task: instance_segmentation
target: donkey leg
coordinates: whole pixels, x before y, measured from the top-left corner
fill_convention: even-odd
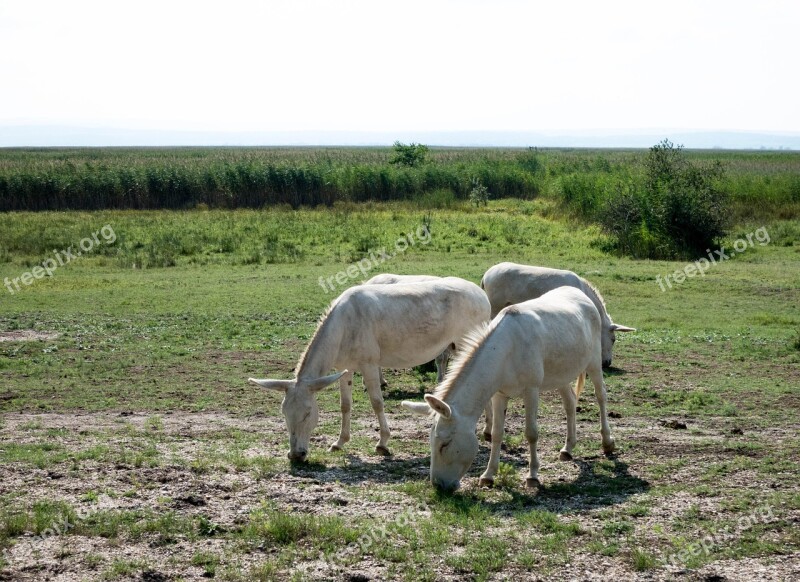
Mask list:
[[[441,383],[446,375],[447,369],[451,355],[451,353],[455,348],[454,344],[450,344],[444,351],[435,358],[435,361],[437,369],[437,384]]]
[[[379,374],[380,386],[382,388],[384,388],[388,386],[388,382],[386,381],[384,376],[382,370],[379,370]]]
[[[564,447],[561,449],[559,459],[562,461],[572,461],[572,451],[577,442],[576,419],[576,403],[577,399],[572,386],[568,386],[560,390],[561,396],[567,419],[567,433]]]
[[[490,457],[487,468],[480,478],[480,485],[492,486],[494,483],[494,477],[498,470],[500,450],[504,435],[504,425],[508,400],[508,397],[496,392],[492,399],[493,414],[492,439]]]
[[[493,416],[492,405],[491,400],[486,406],[484,410],[485,418],[485,425],[483,431],[483,435],[486,442],[492,442],[492,434]]]
[[[525,435],[529,445],[530,453],[529,473],[526,479],[526,487],[537,487],[541,484],[538,479],[538,472],[540,465],[537,453],[538,435],[538,416],[539,394],[538,386],[526,391],[524,395],[525,411]]]
[[[351,414],[352,402],[352,390],[353,372],[349,371],[341,377],[339,382],[340,390],[340,406],[342,417],[342,422],[340,434],[338,441],[330,446],[330,451],[339,451],[350,439]]]
[[[362,372],[365,386],[369,396],[372,407],[377,417],[380,430],[380,439],[375,449],[377,453],[386,456],[391,454],[387,446],[388,441],[390,437],[390,433],[384,410],[384,403],[380,387],[379,372],[379,368],[377,367],[365,367]]]
[[[614,439],[611,435],[611,431],[608,420],[606,407],[607,401],[607,396],[603,378],[602,369],[599,363],[587,369],[587,373],[591,379],[594,386],[596,398],[600,409],[600,415],[602,446],[603,452],[607,455],[611,454],[615,448],[615,443]]]

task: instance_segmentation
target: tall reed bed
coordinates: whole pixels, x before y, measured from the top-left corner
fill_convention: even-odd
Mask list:
[[[0,149],[0,211],[28,210],[179,209],[206,206],[213,208],[256,208],[275,205],[306,206],[331,205],[337,201],[353,202],[427,199],[432,196],[442,200],[466,200],[475,179],[488,188],[491,198],[532,198],[542,193],[561,199],[570,211],[591,220],[594,210],[621,184],[637,183],[642,177],[642,162],[647,150],[552,149],[533,151],[517,148],[431,148],[427,163],[419,167],[400,167],[389,164],[394,151],[387,147],[297,147],[215,148],[86,148]],[[702,162],[722,161],[726,168],[722,189],[730,194],[737,215],[764,212],[790,218],[800,215],[800,152],[686,152],[692,159]]]
[[[201,205],[222,208],[249,207],[284,204],[294,207],[332,204],[336,201],[380,201],[413,199],[424,193],[444,189],[452,191],[456,198],[466,198],[474,178],[480,179],[496,197],[531,198],[540,192],[540,180],[521,161],[520,155],[498,150],[462,150],[437,152],[428,164],[416,168],[396,167],[388,163],[389,149],[360,148],[318,149],[240,148],[126,149],[74,149],[6,150],[0,153],[0,211],[77,209],[90,210],[113,208],[125,209],[186,208]]]

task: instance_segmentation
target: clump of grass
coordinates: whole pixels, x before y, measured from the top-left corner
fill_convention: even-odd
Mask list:
[[[162,432],[164,427],[162,417],[158,415],[155,415],[150,417],[145,421],[144,426],[145,430],[149,432]]]
[[[502,570],[508,560],[509,543],[507,540],[489,537],[479,537],[467,546],[464,553],[458,556],[451,556],[445,559],[446,563],[460,573],[472,573],[477,580],[487,580],[491,573]]]
[[[630,533],[634,530],[634,526],[629,521],[613,520],[603,525],[602,532],[607,537],[618,537]]]
[[[616,556],[619,552],[619,544],[612,542],[608,542],[608,540],[593,540],[586,545],[588,550],[594,553],[605,556],[610,557]]]
[[[132,560],[116,559],[111,565],[103,574],[102,579],[105,580],[115,580],[122,577],[130,577],[139,572],[144,571],[148,567],[146,562],[142,560]]]
[[[250,580],[256,582],[273,582],[280,579],[278,575],[278,566],[272,561],[268,561],[256,566],[251,567],[245,580]]]
[[[204,515],[200,515],[197,520],[197,530],[200,535],[206,537],[211,537],[225,532],[225,528],[210,520]]]
[[[99,499],[99,493],[96,491],[88,491],[83,495],[81,497],[81,501],[85,503],[96,503]]]
[[[656,564],[656,558],[650,553],[636,548],[631,551],[631,564],[634,570],[640,572],[655,568]]]
[[[218,555],[210,552],[201,552],[203,551],[195,553],[191,560],[192,566],[202,567],[204,571],[203,576],[209,578],[215,578],[217,569],[220,563],[220,559]]]
[[[514,466],[508,463],[501,462],[499,464],[497,472],[495,476],[494,486],[503,489],[515,489],[517,485],[517,474]]]
[[[288,513],[267,508],[255,511],[248,524],[243,528],[241,535],[245,538],[253,541],[264,540],[276,545],[286,545],[294,543],[302,539],[311,539],[317,547],[329,547],[333,545],[345,545],[357,539],[359,532],[346,524],[341,517],[318,515],[308,513]]]

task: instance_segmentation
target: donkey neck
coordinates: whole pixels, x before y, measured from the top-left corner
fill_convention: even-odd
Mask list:
[[[608,317],[604,302],[598,291],[589,283],[585,279],[581,278],[581,289],[588,297],[596,307],[601,317],[601,320],[605,321]]]
[[[443,399],[463,416],[472,419],[477,423],[477,420],[483,412],[486,405],[499,387],[498,384],[499,376],[492,373],[496,365],[492,366],[491,350],[482,349],[485,345],[481,345],[477,349],[475,354],[465,364],[454,378],[450,389]]]
[[[319,324],[310,342],[298,363],[295,374],[298,379],[315,379],[327,375],[334,366],[339,352],[342,336],[342,326],[336,323],[337,316],[335,310],[328,313]]]

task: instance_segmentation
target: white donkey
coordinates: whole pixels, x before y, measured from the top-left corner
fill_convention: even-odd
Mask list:
[[[481,477],[481,484],[492,484],[498,467],[507,403],[510,397],[522,396],[525,406],[525,433],[530,449],[530,464],[526,483],[530,487],[538,485],[539,463],[536,450],[538,437],[537,417],[540,391],[560,390],[567,417],[567,437],[559,458],[569,460],[576,441],[576,400],[582,389],[586,373],[591,378],[600,410],[602,447],[606,455],[614,451],[614,444],[606,414],[606,391],[603,381],[600,342],[601,319],[593,303],[583,292],[571,287],[561,287],[538,298],[506,308],[486,327],[466,340],[467,347],[455,362],[445,380],[432,395],[426,394],[424,403],[403,402],[403,406],[421,414],[435,413],[435,423],[431,430],[431,482],[442,489],[456,489],[478,452],[478,441],[475,435],[476,423],[487,402],[491,397],[494,413],[491,453],[488,467]],[[577,377],[574,393],[569,384]]]
[[[585,279],[570,271],[504,262],[492,267],[485,273],[481,281],[481,286],[486,292],[492,305],[492,319],[505,307],[539,297],[545,293],[562,286],[570,286],[582,290],[595,305],[602,319],[602,359],[604,368],[610,367],[612,362],[612,351],[616,338],[616,332],[637,331],[633,328],[613,323],[607,311],[602,297],[597,289]]]
[[[426,275],[401,275],[386,273],[377,275],[361,284],[367,285],[386,284],[408,283],[427,282],[440,279],[442,277]],[[442,382],[447,369],[447,365],[450,357],[450,349],[448,348],[435,358],[437,370],[437,384]],[[382,388],[388,385],[381,370],[380,377],[380,384]]]
[[[426,275],[399,275],[387,273],[377,275],[363,283],[364,285],[405,283],[428,282],[434,280],[440,280],[442,277]],[[435,358],[435,362],[437,369],[437,384],[440,384],[444,379],[449,361],[455,349],[455,345],[451,345]],[[491,440],[491,432],[492,414],[491,403],[488,403],[485,410],[485,423],[483,431],[484,437],[487,442]],[[382,370],[380,376],[380,384],[382,388],[388,385],[383,376]]]
[[[338,441],[330,447],[338,451],[350,438],[353,371],[360,371],[380,428],[380,439],[375,451],[384,455],[390,454],[387,445],[390,433],[384,412],[379,380],[380,367],[404,368],[419,365],[432,359],[454,342],[458,347],[466,333],[489,320],[490,306],[485,294],[477,285],[459,278],[450,277],[439,280],[409,284],[381,285],[362,285],[350,288],[334,300],[319,324],[311,341],[298,363],[293,380],[249,380],[259,386],[284,392],[282,411],[286,419],[290,440],[289,458],[298,462],[306,459],[311,433],[319,420],[315,393],[339,379],[342,426]],[[343,371],[328,375],[332,367]]]

